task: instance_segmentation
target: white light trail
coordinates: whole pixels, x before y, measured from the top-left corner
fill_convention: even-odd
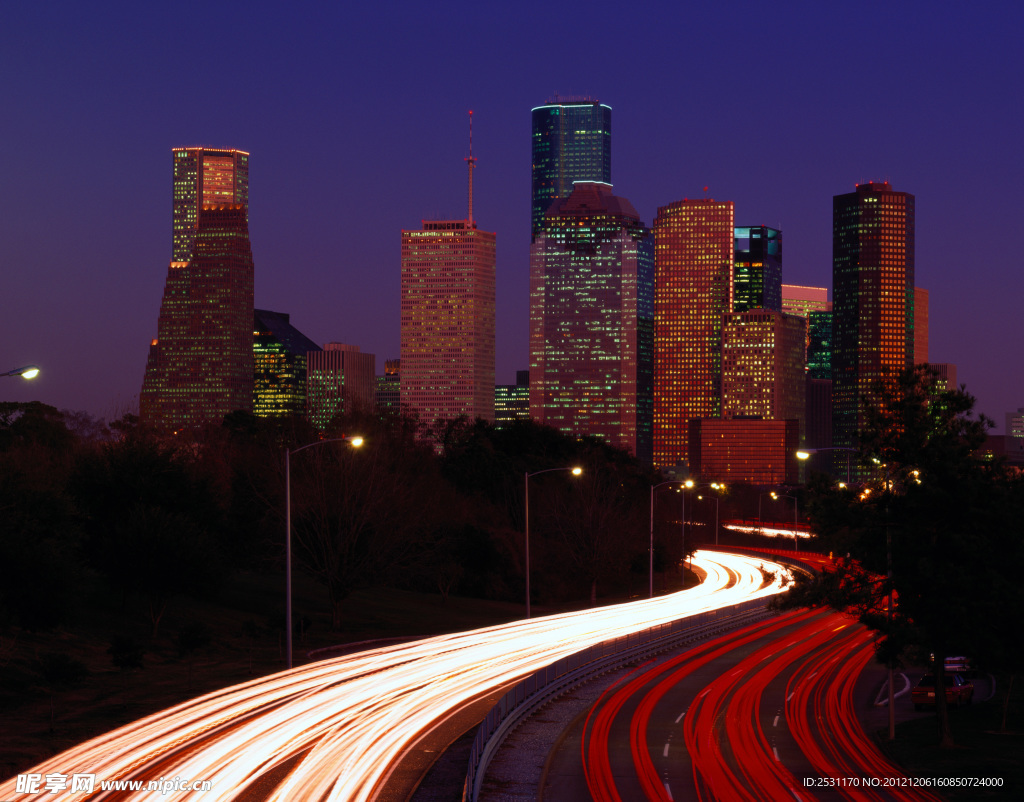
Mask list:
[[[269,799],[370,800],[394,760],[433,722],[464,703],[589,646],[656,625],[779,592],[788,571],[784,566],[755,558],[719,552],[698,552],[692,563],[707,574],[702,585],[672,595],[601,608],[537,618],[341,656],[241,684],[184,703],[77,746],[30,770],[37,775],[91,773],[99,780],[179,778],[189,781],[214,780],[214,788],[202,794],[204,802],[233,799],[265,772],[303,752],[301,759]],[[142,790],[131,793],[132,800],[171,800],[195,798],[191,791]],[[81,794],[19,794],[20,800],[83,799]],[[17,788],[13,779],[0,784],[0,798],[13,798]],[[766,584],[760,566],[775,574],[774,581]]]

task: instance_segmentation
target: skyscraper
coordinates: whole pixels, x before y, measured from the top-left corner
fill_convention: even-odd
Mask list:
[[[475,164],[470,143],[468,212],[466,220],[423,220],[421,230],[402,230],[401,283],[401,403],[427,424],[463,416],[494,420],[496,233],[479,230],[473,215],[473,173]]]
[[[556,202],[547,212],[542,227],[531,246],[530,305],[530,417],[571,434],[597,436],[649,463],[651,456],[652,325],[653,307],[653,253],[651,235],[628,200],[615,196],[605,183],[577,182],[568,198]]]
[[[733,313],[759,308],[782,311],[782,231],[765,226],[750,227],[736,227],[735,232],[735,255],[733,281]]]
[[[292,326],[288,314],[264,310],[255,310],[253,337],[254,371],[254,414],[263,417],[295,415],[305,415],[307,396],[307,353],[321,350],[319,346]]]
[[[804,356],[805,320],[763,307],[726,315],[723,333],[723,353],[722,414],[724,418],[757,418],[765,420],[798,420],[802,431],[805,412],[805,375]]]
[[[929,363],[929,290],[914,286],[914,311],[913,315],[914,325],[914,364]]]
[[[576,181],[599,182],[611,185],[611,107],[589,98],[575,98],[562,101],[557,98],[532,110],[532,203],[531,207],[532,235],[536,236],[542,226],[544,215],[554,200],[568,198]]]
[[[732,310],[732,283],[734,252],[734,210],[732,202],[699,199],[679,201],[660,208],[653,227],[655,247],[654,348],[654,465],[660,467],[670,467],[686,461],[689,420],[699,418],[716,418],[721,416],[721,354],[723,317]]]
[[[306,414],[311,423],[320,430],[325,429],[335,415],[358,410],[371,410],[375,402],[375,354],[361,352],[358,346],[333,342],[325,344],[324,349],[314,348],[308,354],[307,405]]]
[[[835,196],[833,202],[833,427],[835,447],[856,446],[856,435],[862,424],[862,402],[872,383],[887,371],[898,372],[914,364],[915,200],[912,194],[893,191],[889,182],[857,185],[855,192]]]
[[[145,424],[176,430],[220,421],[228,412],[253,409],[254,370],[253,365],[253,264],[248,227],[248,155],[244,151],[203,148],[182,148],[173,150],[172,254],[159,315],[157,339],[152,340],[140,400],[140,417]]]

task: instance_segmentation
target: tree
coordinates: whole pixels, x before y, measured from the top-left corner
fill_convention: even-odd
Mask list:
[[[343,603],[356,587],[377,583],[416,554],[418,537],[440,516],[439,497],[430,484],[436,479],[436,463],[430,446],[415,442],[401,425],[391,429],[364,419],[365,426],[345,427],[350,431],[367,432],[363,446],[357,450],[344,443],[329,443],[305,453],[291,463],[293,548],[301,568],[325,585],[330,600],[333,629],[341,629]]]
[[[860,463],[875,466],[874,475],[860,488],[836,489],[819,481],[810,504],[811,521],[826,550],[849,556],[811,582],[801,583],[784,603],[789,605],[822,603],[856,612],[863,622],[885,635],[878,647],[879,658],[894,662],[909,649],[932,656],[938,687],[943,687],[945,656],[985,650],[985,641],[997,636],[989,625],[992,590],[1008,584],[1006,531],[1014,531],[1004,487],[1008,479],[1002,464],[986,458],[981,448],[991,421],[973,414],[974,399],[964,390],[940,390],[937,376],[924,365],[915,369],[887,376],[875,383],[864,410],[866,424],[859,434]],[[943,693],[936,696],[938,741],[943,748],[954,745]],[[889,608],[890,591],[895,595],[895,607]],[[1014,604],[1007,594],[1000,601]]]

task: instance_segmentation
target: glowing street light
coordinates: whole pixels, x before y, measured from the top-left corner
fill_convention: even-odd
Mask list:
[[[847,452],[846,456],[847,468],[847,484],[851,484],[851,452],[857,452],[857,449],[849,447],[823,447],[821,448],[811,448],[797,451],[796,455],[799,460],[808,460],[812,455],[820,452],[833,451],[842,451]]]
[[[581,475],[582,467],[564,467],[547,469],[531,473],[524,472],[525,496],[525,571],[526,593],[526,617],[528,620],[531,616],[530,587],[530,564],[529,541],[529,481],[530,477],[545,473],[559,471],[569,471],[575,476]]]
[[[16,369],[10,370],[4,373],[0,373],[0,377],[16,376],[20,376],[25,379],[30,380],[34,378],[39,374],[40,370],[36,365],[29,365]]]
[[[292,533],[291,510],[290,455],[306,449],[334,442],[346,442],[357,448],[363,445],[364,441],[361,436],[350,436],[317,441],[295,449],[286,449],[285,456],[286,502],[286,539],[285,543],[286,559],[286,608],[285,613],[286,623],[286,664],[288,669],[293,668],[292,643],[292,558],[291,537]]]
[[[796,496],[786,494],[781,496],[773,491],[770,494],[773,499],[786,498],[791,498],[794,502],[794,550],[799,551],[798,540],[798,501]]]

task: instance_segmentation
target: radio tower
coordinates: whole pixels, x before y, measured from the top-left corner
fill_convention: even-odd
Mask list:
[[[469,112],[469,155],[466,159],[468,166],[468,215],[467,220],[470,227],[476,228],[473,215],[473,171],[475,167],[476,160],[472,154],[472,109]]]

